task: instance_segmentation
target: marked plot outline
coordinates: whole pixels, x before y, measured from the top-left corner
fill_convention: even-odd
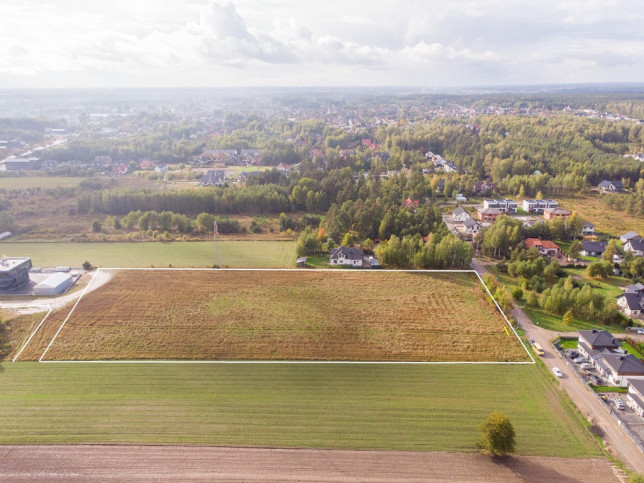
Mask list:
[[[50,363],[86,362],[95,363],[193,363],[246,364],[269,363],[327,364],[331,363],[350,364],[534,364],[534,359],[508,319],[492,296],[488,288],[475,270],[391,270],[377,271],[355,270],[319,269],[220,269],[198,268],[99,268],[71,310],[58,329],[40,358],[39,362]],[[286,272],[291,274],[304,272],[308,274],[318,275],[325,272],[331,272],[335,274],[354,274],[354,277],[377,277],[391,273],[416,274],[442,274],[457,273],[474,275],[501,314],[505,322],[503,329],[503,337],[510,337],[508,343],[515,338],[527,355],[529,360],[444,360],[349,360],[341,359],[335,360],[285,359],[214,359],[198,358],[194,359],[184,358],[121,358],[78,360],[63,360],[56,358],[47,359],[47,355],[61,333],[68,323],[73,323],[73,317],[79,304],[84,300],[94,281],[99,271],[128,272],[208,272],[212,274],[230,272]],[[90,295],[96,298],[98,290]]]

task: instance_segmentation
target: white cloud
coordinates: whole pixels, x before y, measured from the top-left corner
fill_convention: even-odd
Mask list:
[[[642,80],[644,73],[644,36],[640,26],[644,18],[644,8],[627,0],[550,0],[529,4],[509,0],[441,1],[408,0],[375,2],[366,0],[317,2],[241,0],[234,3],[200,0],[116,0],[99,4],[78,0],[63,0],[48,3],[35,0],[6,0],[0,20],[0,87],[31,85],[46,87],[50,81],[69,86],[99,84],[103,86],[187,85],[340,84],[464,84]]]

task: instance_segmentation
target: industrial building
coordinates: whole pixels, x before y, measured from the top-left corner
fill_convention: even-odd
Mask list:
[[[29,271],[32,266],[31,258],[19,257],[3,257],[0,261],[0,290],[9,290],[22,285],[29,280]]]
[[[43,281],[34,287],[34,295],[58,295],[63,293],[69,289],[73,282],[73,278],[67,273],[58,272],[53,274]]]

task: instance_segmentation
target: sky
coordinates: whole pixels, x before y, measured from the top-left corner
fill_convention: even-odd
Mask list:
[[[102,2],[83,0],[0,0],[0,88],[157,87],[302,86],[417,86],[430,87],[580,83],[585,82],[644,82],[644,3],[639,0],[479,0],[471,1],[449,0],[326,0],[322,1],[258,0],[221,1],[203,0],[113,0]]]

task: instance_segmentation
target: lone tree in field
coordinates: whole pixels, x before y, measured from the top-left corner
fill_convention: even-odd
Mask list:
[[[496,411],[489,415],[487,419],[478,427],[481,434],[481,438],[478,446],[481,451],[492,456],[503,456],[513,453],[515,449],[515,431],[508,417],[500,412]]]
[[[562,323],[565,325],[570,326],[574,321],[574,317],[572,311],[573,310],[569,310],[563,315],[562,319]]]

